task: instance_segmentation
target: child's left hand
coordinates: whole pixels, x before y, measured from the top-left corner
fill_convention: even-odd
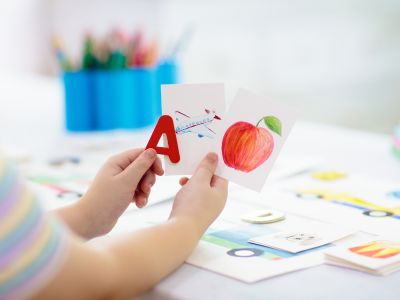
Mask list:
[[[61,217],[66,221],[73,231],[86,238],[90,238],[108,233],[114,226],[120,216],[124,212],[132,201],[140,208],[144,207],[147,203],[151,188],[154,184],[156,180],[156,175],[163,175],[163,171],[161,161],[158,157],[154,149],[133,149],[111,157],[103,166],[98,173],[86,194],[75,204],[69,207],[59,210]]]

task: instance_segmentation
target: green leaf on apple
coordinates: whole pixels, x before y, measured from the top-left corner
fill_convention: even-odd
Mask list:
[[[281,136],[282,130],[282,124],[280,120],[277,117],[273,116],[267,116],[263,118],[265,125],[272,131]]]

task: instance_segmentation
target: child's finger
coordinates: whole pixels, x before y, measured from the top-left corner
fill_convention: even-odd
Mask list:
[[[136,188],[144,175],[149,169],[153,164],[156,158],[156,150],[149,148],[141,153],[122,173],[117,176],[123,177],[127,184],[134,185]]]
[[[144,207],[147,203],[149,194],[146,193],[141,190],[138,189],[135,193],[135,203],[138,208],[140,208]]]
[[[211,181],[211,186],[216,188],[219,189],[223,190],[227,190],[228,185],[228,181],[224,179],[223,178],[216,175],[214,175]]]
[[[187,177],[182,177],[181,179],[180,177],[179,183],[182,187],[183,186],[189,181],[189,178]]]
[[[199,165],[191,179],[196,181],[198,180],[202,182],[206,182],[210,185],[212,177],[213,176],[216,168],[217,167],[218,157],[216,153],[208,153],[205,158],[201,161]]]
[[[109,159],[106,164],[110,164],[112,166],[116,166],[122,171],[130,165],[144,150],[143,148],[139,148],[137,149],[133,149],[120,153],[109,158]]]
[[[164,172],[161,161],[159,157],[158,156],[152,166],[152,169],[156,175],[161,176],[165,173]]]
[[[156,180],[156,176],[155,175],[151,170],[147,171],[141,180],[139,184],[140,189],[146,193],[150,193],[151,188],[154,184]]]

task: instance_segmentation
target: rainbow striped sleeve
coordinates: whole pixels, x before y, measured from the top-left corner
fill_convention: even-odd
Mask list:
[[[66,230],[56,219],[52,218],[43,211],[38,202],[10,162],[0,157],[0,299],[22,299],[29,298],[49,281],[61,267],[67,254],[68,244],[68,238]]]

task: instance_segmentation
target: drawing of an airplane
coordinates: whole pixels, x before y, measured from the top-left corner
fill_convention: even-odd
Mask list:
[[[212,110],[205,109],[206,114],[198,116],[191,117],[179,111],[175,111],[175,119],[178,125],[176,126],[175,130],[178,135],[182,134],[191,133],[197,134],[198,138],[206,137],[210,138],[214,138],[215,134],[213,130],[208,127],[214,120],[221,120],[221,118],[216,115],[215,111],[210,111]]]

